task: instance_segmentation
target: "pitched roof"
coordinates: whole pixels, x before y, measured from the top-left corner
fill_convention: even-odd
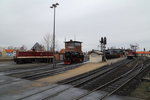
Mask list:
[[[5,49],[6,54],[7,53],[11,53],[15,51],[14,49]]]
[[[95,53],[99,55],[103,55],[103,53],[101,51],[97,50],[93,50],[91,51],[87,54]]]
[[[32,50],[40,51],[43,50],[44,47],[37,42],[35,44],[31,49]]]

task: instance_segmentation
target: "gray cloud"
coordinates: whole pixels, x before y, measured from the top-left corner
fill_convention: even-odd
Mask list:
[[[64,44],[63,46],[65,36],[67,40],[76,38],[76,40],[83,41],[83,50],[97,49],[98,42],[101,36],[106,36],[108,39],[108,46],[124,47],[128,47],[132,43],[138,43],[142,50],[144,46],[148,50],[150,50],[149,41],[150,43],[150,6],[149,8],[150,1],[146,0],[43,0],[0,0],[0,14],[1,12],[0,21],[0,46],[7,46],[11,45],[16,46],[20,46],[24,44],[30,48],[36,41],[41,42],[43,36],[48,33],[52,34],[53,20],[53,10],[49,8],[51,4],[57,2],[61,4],[57,7],[56,16],[56,40],[58,40],[60,48],[64,48]]]

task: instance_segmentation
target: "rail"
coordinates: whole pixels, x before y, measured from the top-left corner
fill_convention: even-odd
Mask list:
[[[33,93],[34,94],[28,95],[28,96],[18,99],[21,100],[29,97],[39,93],[38,94],[51,89],[56,88],[58,85],[55,85],[52,87],[46,89],[42,91],[40,91],[36,93]],[[45,99],[49,98],[69,89],[69,88],[74,87],[83,84],[83,83],[79,83],[79,84],[74,85],[61,91],[59,91],[58,93],[50,96],[44,97],[42,100],[45,100]],[[67,84],[69,83],[78,80],[79,78],[77,78],[75,80],[74,79],[72,81],[64,82],[61,83],[63,85],[63,84]],[[128,61],[123,63],[121,63],[119,65],[115,66],[117,68],[119,66],[125,63],[129,63],[130,61]],[[80,78],[83,78],[86,77],[90,75],[90,73],[87,74],[87,75],[83,76],[81,75],[81,77]],[[113,68],[109,69],[110,72]],[[84,81],[84,83],[90,80]],[[96,71],[93,71],[93,74],[94,74],[94,72],[96,72]],[[101,74],[104,74],[104,72],[101,73]],[[98,72],[98,71],[97,71]],[[99,72],[100,73],[100,72]],[[91,75],[92,75],[92,74]]]
[[[120,86],[118,87],[114,90],[113,90],[110,92],[109,92],[98,99],[100,100],[104,100],[105,99],[114,93],[129,82],[130,81],[137,75],[142,71],[140,70],[144,67],[142,66],[143,67],[139,67],[139,69],[137,69],[138,63],[133,67],[133,68],[124,74],[119,77],[116,78],[108,82],[103,85],[98,87],[91,91],[78,97],[72,100],[78,100],[85,97],[86,96],[94,92],[103,88],[107,86],[111,86],[109,85],[112,84],[112,83],[120,81],[120,80],[134,71],[135,71],[135,69],[139,70],[135,73],[137,74],[135,74],[131,77],[128,79],[129,78],[125,78],[129,80],[125,80],[122,84],[118,85]]]
[[[99,73],[94,73],[95,71],[91,73],[87,74],[84,76],[78,77],[77,79],[73,79],[67,82],[62,83],[64,84],[68,84],[80,79],[87,77],[89,77],[85,79],[85,80],[74,85],[72,85],[72,86],[58,92],[56,93],[58,94],[51,95],[42,99],[43,100],[47,100],[47,99],[55,96],[73,87],[76,87],[88,82],[96,78],[109,72],[115,70],[122,65],[125,64],[129,63],[130,61],[126,62],[120,64],[116,66],[111,68],[110,66],[110,68],[100,72],[98,70],[97,72]],[[90,77],[91,74],[92,77]]]

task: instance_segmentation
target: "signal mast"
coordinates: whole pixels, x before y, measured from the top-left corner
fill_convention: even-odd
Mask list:
[[[99,41],[101,46],[101,52],[104,52],[106,47],[107,42],[107,38],[105,37],[101,37],[101,40]]]
[[[107,38],[105,37],[101,37],[101,40],[99,41],[101,46],[101,52],[103,52],[104,56],[104,61],[106,61],[105,50],[107,42]]]

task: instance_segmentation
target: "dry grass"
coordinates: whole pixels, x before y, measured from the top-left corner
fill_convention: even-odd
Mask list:
[[[150,92],[148,92],[148,88],[150,87],[150,82],[142,82],[136,90],[132,93],[131,94],[130,96],[138,98],[147,99],[145,100],[150,100]]]

